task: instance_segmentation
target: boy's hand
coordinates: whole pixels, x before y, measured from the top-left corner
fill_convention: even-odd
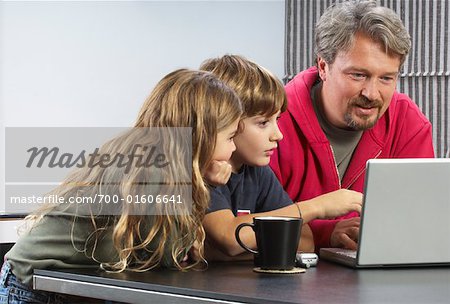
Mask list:
[[[316,198],[320,201],[319,206],[320,209],[318,214],[320,218],[332,218],[343,215],[353,211],[360,213],[362,206],[362,199],[363,197],[361,193],[351,190],[344,189],[340,189],[335,191],[322,195]]]
[[[225,185],[228,181],[231,175],[232,171],[232,165],[225,161],[221,161],[213,160],[208,168],[204,174],[204,177],[207,183],[213,186],[216,186]]]

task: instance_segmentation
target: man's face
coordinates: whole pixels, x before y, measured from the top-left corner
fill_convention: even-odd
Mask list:
[[[365,35],[356,34],[354,44],[348,52],[339,51],[333,64],[326,63],[322,58],[318,57],[319,74],[323,82],[319,98],[325,116],[331,124],[339,128],[357,130],[364,130],[373,127],[377,121],[386,111],[390,103],[395,90],[400,64],[400,56],[386,53],[379,43],[375,42]]]

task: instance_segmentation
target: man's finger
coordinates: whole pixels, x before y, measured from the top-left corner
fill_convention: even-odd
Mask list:
[[[352,250],[357,250],[357,243],[350,238],[347,234],[342,234],[341,237],[341,241],[343,245],[343,247]]]

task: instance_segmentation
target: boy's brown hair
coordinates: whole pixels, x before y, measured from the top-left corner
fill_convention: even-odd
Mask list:
[[[205,60],[200,67],[201,70],[205,70],[213,73],[222,81],[234,90],[242,101],[244,112],[241,118],[251,117],[258,115],[269,117],[273,115],[279,111],[284,112],[287,107],[287,100],[284,87],[280,80],[269,71],[253,62],[239,55],[225,55],[222,57]]]

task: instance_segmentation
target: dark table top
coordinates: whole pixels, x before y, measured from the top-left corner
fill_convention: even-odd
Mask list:
[[[12,213],[0,212],[0,219],[13,219],[20,218],[24,218],[29,214],[23,213]]]
[[[154,291],[162,293],[213,299],[235,302],[258,303],[450,303],[450,267],[444,267],[377,269],[355,270],[321,260],[316,268],[307,269],[305,273],[295,274],[261,274],[252,271],[252,263],[248,262],[216,263],[210,264],[207,271],[192,271],[182,272],[171,270],[156,270],[143,273],[126,272],[122,273],[107,273],[103,271],[90,269],[64,270],[35,270],[35,286],[41,289],[48,290],[41,278],[50,277],[54,279],[68,280],[69,284],[59,290],[49,290],[71,293],[67,290],[75,289],[77,282],[90,283],[100,286],[115,286],[135,291],[121,298],[107,292],[102,295],[87,293],[89,285],[83,285],[81,295],[86,294],[93,297],[104,298],[113,297],[112,300],[136,303],[145,303],[144,298],[138,294],[145,291]],[[117,295],[125,295],[123,291]]]

